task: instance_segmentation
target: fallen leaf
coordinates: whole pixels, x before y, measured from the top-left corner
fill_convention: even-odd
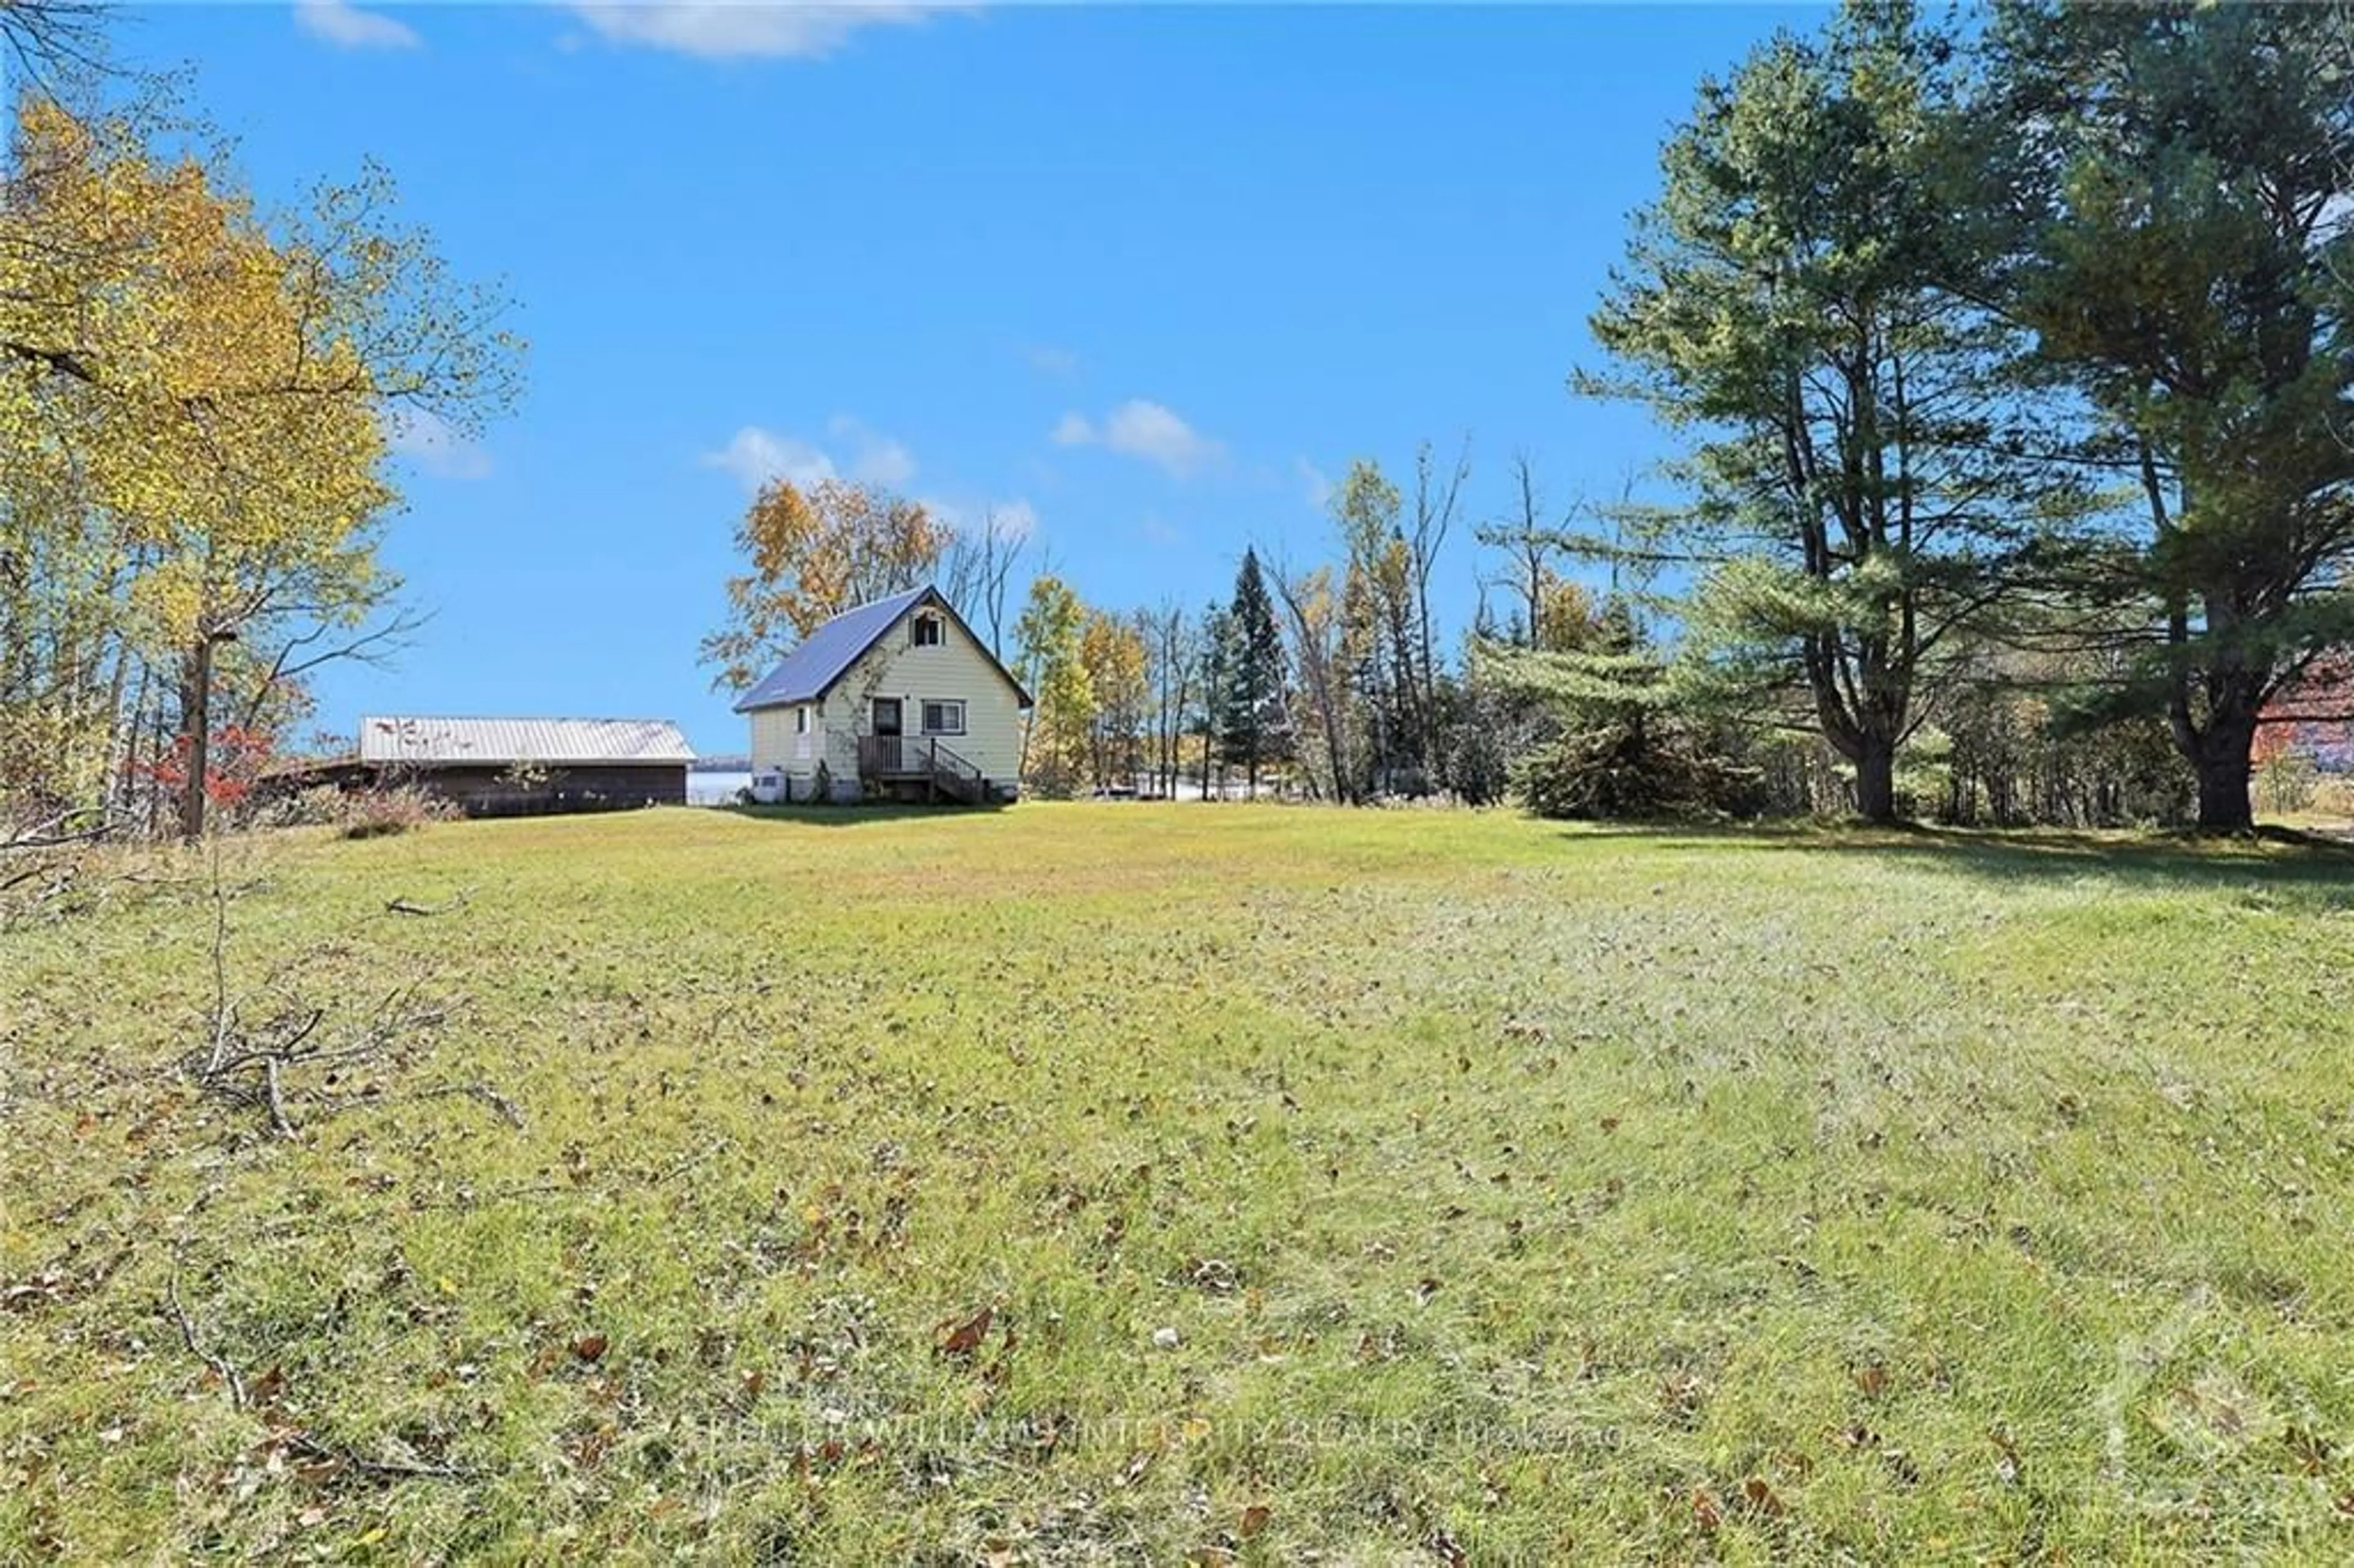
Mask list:
[[[993,1319],[993,1308],[984,1306],[971,1317],[960,1324],[951,1319],[941,1326],[947,1331],[938,1347],[940,1354],[961,1358],[972,1356],[986,1338]]]
[[[1251,1539],[1262,1533],[1268,1524],[1271,1515],[1271,1509],[1266,1504],[1254,1504],[1243,1509],[1236,1533],[1244,1539]]]
[[[595,1362],[603,1357],[609,1347],[608,1336],[600,1333],[580,1335],[572,1341],[571,1350],[575,1357],[585,1362]]]

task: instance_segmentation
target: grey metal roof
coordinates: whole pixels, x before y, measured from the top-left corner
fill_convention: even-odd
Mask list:
[[[845,610],[814,629],[768,676],[755,685],[734,706],[740,713],[766,706],[817,700],[905,613],[932,590],[927,587],[909,590]]]
[[[931,588],[910,588],[842,612],[801,641],[801,647],[784,655],[784,663],[768,672],[768,680],[751,688],[737,704],[737,714],[751,714],[752,709],[770,709],[781,702],[816,702],[870,648]]]
[[[500,765],[519,762],[575,765],[597,763],[685,764],[695,755],[674,723],[666,720],[633,719],[502,718],[372,715],[362,718],[359,737],[361,761],[371,763]]]
[[[972,633],[952,604],[928,585],[860,605],[839,614],[814,629],[770,673],[744,694],[733,707],[737,714],[776,705],[818,700],[912,608],[928,599],[945,612],[1014,691],[1021,708],[1032,707],[1032,699],[1020,683]]]

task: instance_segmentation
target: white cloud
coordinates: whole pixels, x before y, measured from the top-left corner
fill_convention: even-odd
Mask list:
[[[905,487],[914,477],[917,466],[911,451],[902,442],[872,430],[850,416],[836,415],[828,424],[829,436],[836,441],[854,444],[856,453],[847,467],[852,479],[894,490]]]
[[[1050,434],[1055,444],[1069,446],[1098,444],[1109,450],[1159,465],[1173,476],[1182,478],[1215,463],[1224,455],[1220,444],[1199,432],[1167,407],[1146,399],[1130,399],[1110,411],[1099,427],[1077,412],[1066,413]]]
[[[859,30],[871,26],[918,25],[938,12],[970,9],[969,5],[927,0],[838,0],[826,4],[780,4],[752,0],[622,0],[619,3],[575,3],[573,9],[598,34],[616,44],[663,49],[705,58],[821,58],[837,50]]]
[[[1332,482],[1327,475],[1305,457],[1296,457],[1294,465],[1295,472],[1301,485],[1303,497],[1311,508],[1320,513],[1328,508],[1333,487]]]
[[[317,37],[343,48],[415,48],[422,43],[418,34],[404,23],[377,12],[363,9],[344,0],[295,0],[293,10],[297,26]]]
[[[798,435],[749,425],[740,429],[724,448],[703,454],[702,464],[730,471],[748,492],[755,492],[771,480],[782,479],[802,488],[829,479],[844,478],[890,490],[903,489],[918,471],[915,456],[904,443],[875,430],[849,415],[836,415],[827,422],[827,439],[833,450]]]
[[[740,429],[724,449],[704,454],[703,464],[732,472],[748,492],[755,492],[773,479],[783,479],[801,487],[837,476],[832,459],[814,446],[800,438],[749,426]]]
[[[387,443],[392,452],[413,462],[419,469],[440,478],[469,480],[486,478],[493,469],[489,451],[479,442],[461,434],[437,415],[421,408],[396,408],[387,420]]]

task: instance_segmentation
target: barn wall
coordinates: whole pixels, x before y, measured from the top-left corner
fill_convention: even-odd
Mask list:
[[[404,780],[430,794],[451,801],[470,816],[537,815],[631,808],[655,804],[684,804],[687,768],[683,764],[601,764],[548,768],[538,780],[520,785],[511,779],[507,766],[406,766]]]

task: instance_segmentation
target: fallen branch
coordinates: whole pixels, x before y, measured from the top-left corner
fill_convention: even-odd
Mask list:
[[[448,1464],[408,1460],[372,1458],[355,1450],[326,1443],[301,1428],[282,1427],[272,1432],[271,1439],[288,1452],[316,1462],[338,1464],[370,1476],[393,1479],[419,1478],[468,1479],[472,1473]],[[179,1271],[176,1262],[167,1279],[166,1298],[185,1345],[222,1383],[237,1410],[252,1409],[252,1401],[246,1383],[234,1364],[226,1358],[207,1349],[179,1290]],[[282,1383],[281,1375],[274,1372],[263,1380],[265,1389]],[[274,1396],[265,1396],[274,1405]]]
[[[328,1444],[300,1429],[286,1429],[278,1437],[287,1451],[315,1462],[339,1464],[375,1477],[398,1479],[406,1478],[471,1479],[474,1473],[448,1464],[369,1458],[351,1449]]]
[[[525,1124],[520,1109],[508,1098],[485,1083],[476,1082],[461,1085],[439,1086],[418,1090],[403,1097],[416,1099],[462,1097],[476,1099],[488,1106],[514,1129],[523,1130]]]
[[[13,832],[5,839],[0,839],[0,853],[49,849],[92,842],[113,831],[115,824],[104,820],[87,829],[60,831],[71,817],[79,813],[68,812]]]
[[[405,987],[386,995],[371,1023],[339,1037],[321,1029],[328,1021],[327,1010],[296,1001],[281,990],[280,1011],[258,1024],[247,1024],[234,1001],[215,1014],[210,1052],[193,1054],[186,1063],[201,1088],[214,1095],[265,1111],[274,1134],[291,1140],[301,1128],[290,1106],[289,1075],[296,1070],[323,1067],[338,1070],[392,1055],[404,1038],[435,1030],[448,1020],[456,1004],[416,1005]],[[487,1085],[474,1085],[442,1092],[461,1092],[483,1099],[518,1127],[519,1112]]]
[[[525,1124],[518,1106],[489,1084],[479,1080],[387,1095],[373,1082],[355,1093],[334,1089],[361,1068],[381,1063],[401,1069],[416,1055],[409,1041],[439,1030],[465,1001],[419,1001],[413,982],[385,992],[370,1014],[343,1004],[341,990],[326,1005],[310,1001],[293,972],[307,959],[344,956],[338,945],[322,945],[279,964],[259,985],[240,994],[231,989],[229,895],[216,839],[211,869],[210,999],[203,1022],[206,1039],[182,1058],[182,1067],[205,1093],[264,1113],[272,1136],[292,1141],[306,1125],[356,1105],[458,1094],[478,1100],[519,1131]],[[448,902],[434,906],[396,896],[384,906],[388,912],[431,917],[464,906],[470,895],[462,891]]]
[[[425,905],[417,903],[404,896],[397,896],[386,903],[386,913],[423,917],[432,917],[454,912],[466,906],[471,899],[466,892],[461,892],[440,905]]]
[[[178,1269],[176,1264],[167,1277],[167,1300],[176,1321],[183,1340],[188,1351],[207,1367],[226,1387],[235,1406],[241,1410],[248,1408],[248,1398],[244,1383],[235,1366],[225,1359],[207,1351],[203,1345],[195,1324],[180,1296]]]

